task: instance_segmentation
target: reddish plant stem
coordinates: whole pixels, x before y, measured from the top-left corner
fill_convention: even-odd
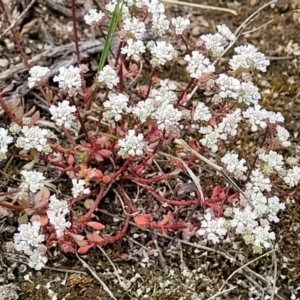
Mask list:
[[[191,79],[187,86],[180,97],[179,97],[175,106],[176,107],[179,105],[184,96],[190,88],[194,81],[194,79]]]
[[[76,23],[77,22],[76,17],[76,13],[75,0],[73,0],[71,1],[72,19],[73,24],[74,38],[76,53],[77,63],[79,66],[81,62],[80,55],[79,46],[78,35]]]
[[[57,167],[63,170],[64,171],[68,168],[67,166],[53,161],[47,157],[43,155],[40,155],[39,158],[45,162]]]
[[[155,74],[156,70],[157,72],[157,67],[155,67],[152,71],[151,75],[150,76],[148,88],[146,96],[146,100],[147,99],[150,93],[150,92],[152,85],[153,78]]]
[[[21,121],[15,118],[6,104],[3,98],[2,97],[2,93],[0,93],[0,104],[5,112],[6,114],[12,122],[14,122],[19,125],[21,126]]]
[[[118,185],[117,188],[117,190],[125,201],[126,204],[130,209],[132,213],[138,212],[138,209],[135,207],[133,205],[130,200],[129,200],[127,195],[121,187],[121,186]]]
[[[122,179],[132,180],[143,184],[149,184],[163,181],[164,180],[169,179],[173,176],[175,176],[171,173],[166,173],[166,174],[149,179],[137,177],[131,176],[130,175],[126,176],[127,175],[123,176],[122,175]]]
[[[187,51],[189,51],[189,48],[185,39],[183,35],[180,35],[181,38],[184,43],[185,46]]]
[[[140,185],[147,190],[149,194],[157,200],[163,203],[167,203],[171,205],[178,206],[190,206],[199,204],[198,198],[197,200],[181,200],[167,199],[155,193],[150,187],[144,185]]]
[[[188,228],[195,227],[199,228],[201,224],[200,223],[196,223],[187,225],[183,225],[173,224],[164,225],[153,222],[152,221],[149,225],[150,228],[161,229],[169,230],[184,229]]]
[[[45,213],[45,211],[44,210],[36,209],[32,208],[28,206],[18,205],[13,205],[9,203],[5,202],[0,202],[0,207],[4,207],[10,209],[12,209],[18,211],[24,211],[26,209],[30,209],[34,211],[34,214],[40,215],[44,215]]]
[[[64,148],[58,145],[50,143],[48,143],[52,150],[60,152],[60,153],[64,153],[66,155],[72,154],[75,155],[79,155],[83,153],[70,149]]]
[[[61,127],[65,135],[71,144],[75,147],[77,146],[77,144],[73,137],[71,136],[69,132],[65,127],[63,124]]]
[[[91,217],[93,213],[100,203],[103,197],[105,191],[106,185],[104,184],[102,184],[101,188],[95,201],[87,213],[83,217],[78,220],[78,223],[82,223],[83,224],[87,222],[88,222]]]
[[[130,216],[130,211],[131,210],[127,211],[125,222],[122,229],[118,232],[115,236],[109,237],[103,240],[103,241],[93,243],[96,245],[103,246],[108,244],[112,244],[119,240],[120,239],[125,235],[128,228]]]

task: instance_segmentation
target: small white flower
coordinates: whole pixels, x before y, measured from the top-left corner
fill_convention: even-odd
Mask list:
[[[243,165],[246,163],[246,160],[244,159],[239,160],[238,158],[238,154],[234,153],[227,153],[222,157],[221,161],[226,165],[226,169],[230,172],[234,174],[236,178],[241,178],[244,173],[246,172],[247,168],[247,167]]]
[[[54,227],[56,231],[57,236],[59,237],[63,236],[65,229],[71,226],[71,223],[65,219],[65,215],[61,213],[57,213],[54,211],[50,211],[52,210],[46,212],[49,219],[49,221]]]
[[[207,121],[211,118],[211,114],[209,109],[204,103],[200,102],[199,102],[195,109],[193,116],[193,120],[196,121]]]
[[[290,136],[289,132],[283,127],[279,125],[276,126],[278,127],[276,127],[278,139],[282,146],[284,147],[288,147],[292,144],[288,140]]]
[[[242,102],[248,105],[253,104],[258,104],[258,103],[261,98],[261,96],[258,90],[257,86],[256,86],[251,82],[242,82],[240,88],[238,92],[238,102],[240,103]]]
[[[23,191],[30,191],[31,193],[35,193],[40,190],[44,187],[44,182],[46,178],[45,178],[41,172],[33,171],[22,170],[20,173],[24,177],[24,181],[21,183],[20,188]]]
[[[130,58],[136,61],[139,61],[140,59],[140,55],[141,53],[145,53],[146,49],[145,45],[144,44],[141,40],[134,41],[133,39],[128,39],[127,41],[127,45],[121,49],[121,53],[125,55],[126,54],[128,58]]]
[[[112,66],[107,65],[99,72],[98,79],[98,80],[100,83],[104,82],[107,86],[110,90],[111,89],[119,83],[119,78],[116,71],[111,67]]]
[[[70,209],[69,211],[68,202],[65,200],[58,200],[55,195],[52,195],[49,199],[49,210],[53,211],[57,214],[61,214],[65,215],[69,213]]]
[[[281,210],[285,209],[285,204],[280,202],[279,198],[276,196],[272,196],[274,197],[268,198],[268,209],[269,209],[268,213],[268,217],[267,217],[269,221],[276,222],[276,223],[279,222],[279,218],[277,217],[277,213]]]
[[[32,254],[31,256],[30,254],[28,265],[36,270],[40,270],[44,267],[47,262],[47,258],[40,253],[39,250],[35,249]]]
[[[220,74],[216,81],[217,86],[218,84],[219,90],[219,95],[223,98],[229,98],[238,99],[239,93],[241,86],[241,84],[239,80],[233,77],[231,77],[223,73],[221,74]]]
[[[28,86],[29,88],[33,88],[36,84],[38,84],[43,81],[46,77],[50,70],[48,67],[36,66],[34,66],[30,68],[29,72],[30,76],[28,79]]]
[[[236,233],[242,234],[244,232],[252,232],[253,228],[255,228],[258,224],[259,223],[255,220],[256,216],[253,212],[250,206],[248,206],[243,210],[239,209],[241,208],[234,207],[233,210],[234,216],[232,220],[231,221],[231,226],[235,228],[236,228]]]
[[[188,62],[187,70],[190,74],[190,77],[193,78],[199,79],[206,76],[211,74],[215,71],[215,67],[212,64],[209,59],[204,56],[204,55],[197,51],[192,51],[192,56],[188,55],[185,55],[184,60]]]
[[[126,34],[130,37],[134,37],[137,40],[142,40],[145,33],[146,32],[145,23],[134,17],[130,17],[132,18],[127,18],[124,20],[123,29],[128,33]]]
[[[268,152],[270,153],[263,153],[259,154],[259,159],[265,162],[270,169],[271,169],[270,171],[271,173],[274,168],[277,171],[279,171],[283,169],[284,162],[283,157],[283,156],[272,150]]]
[[[72,179],[72,182],[73,186],[71,191],[74,198],[76,198],[80,195],[84,194],[88,194],[90,193],[90,189],[84,187],[85,183],[85,181],[80,179],[79,180],[75,179]]]
[[[217,152],[218,150],[218,146],[217,144],[220,138],[220,134],[211,126],[206,126],[208,127],[200,127],[199,132],[202,134],[204,134],[204,136],[201,140],[200,138],[200,143],[204,146],[208,147],[212,152]]]
[[[225,38],[230,41],[234,41],[235,40],[235,36],[228,27],[224,24],[220,25],[217,25],[217,29],[220,34]]]
[[[60,126],[64,125],[66,129],[70,129],[72,123],[75,119],[74,112],[76,111],[76,107],[74,106],[70,106],[70,104],[68,100],[63,100],[62,102],[58,103],[58,106],[51,105],[49,109],[50,112],[52,116],[51,119],[55,121],[56,125]]]
[[[228,43],[224,37],[219,33],[215,33],[217,34],[211,34],[203,35],[200,37],[202,41],[204,41],[206,49],[210,51],[213,57],[216,58],[220,57],[225,48],[225,47]]]
[[[81,81],[80,68],[72,66],[67,67],[69,68],[64,67],[60,67],[59,70],[59,75],[54,76],[53,81],[59,83],[59,88],[64,90],[70,94],[71,96],[76,95],[77,91],[82,85]]]
[[[0,161],[4,159],[6,159],[6,154],[8,150],[8,144],[12,143],[14,138],[8,135],[8,130],[4,129],[5,128],[0,128]]]
[[[258,226],[253,231],[254,236],[255,234],[254,246],[263,247],[266,249],[270,248],[271,246],[271,240],[275,240],[275,234],[276,233],[268,231],[270,230],[270,226],[264,226],[266,227]]]
[[[112,123],[120,121],[122,118],[122,114],[128,112],[129,112],[128,103],[129,99],[126,95],[122,94],[109,93],[108,97],[109,99],[103,103],[104,109],[105,107],[105,111],[103,114],[103,120]]]
[[[232,70],[238,70],[239,68],[246,69],[257,69],[263,72],[267,71],[266,70],[266,67],[269,66],[270,62],[267,58],[266,60],[264,53],[258,52],[256,48],[252,45],[247,45],[245,46],[240,46],[235,48],[234,51],[238,54],[236,55],[235,55],[230,59],[229,64]]]
[[[21,130],[23,136],[18,137],[17,141],[16,142],[16,146],[27,151],[31,149],[35,149],[39,152],[42,152],[47,153],[51,152],[47,144],[47,140],[46,136],[49,134],[48,130],[39,128],[38,126],[33,126],[29,128],[28,126],[23,126]]]
[[[293,166],[293,168],[288,170],[287,173],[283,179],[284,179],[285,183],[289,185],[289,187],[294,187],[299,183],[300,179],[300,167],[296,166]]]
[[[206,235],[207,239],[212,241],[215,244],[220,242],[220,238],[222,238],[226,235],[227,231],[228,230],[224,227],[225,219],[222,217],[216,219],[212,219],[211,213],[207,213],[204,215],[204,219],[205,220],[201,221],[201,227],[197,232],[198,235]]]
[[[132,109],[132,113],[138,117],[142,123],[146,122],[147,118],[151,116],[151,114],[153,111],[154,100],[150,98],[149,98],[144,101],[139,101]]]
[[[118,153],[120,156],[125,157],[126,155],[135,156],[139,156],[143,155],[144,151],[144,145],[143,138],[144,138],[142,133],[139,133],[136,137],[135,132],[135,130],[128,130],[128,131],[124,139],[120,139],[118,142],[119,147],[120,145],[120,151],[119,149]]]
[[[268,117],[269,123],[273,124],[282,123],[284,122],[284,118],[282,114],[279,112],[268,111]]]
[[[250,182],[246,185],[247,190],[251,190],[255,192],[261,191],[260,192],[266,191],[270,192],[272,186],[269,178],[264,176],[264,175],[260,170],[256,169],[254,169],[251,174],[250,178]]]
[[[221,122],[218,125],[216,131],[220,133],[221,134],[221,138],[226,140],[227,139],[227,135],[235,136],[237,133],[238,124],[240,123],[242,119],[241,110],[242,109],[238,108],[236,110],[229,114],[225,115]]]
[[[175,31],[176,35],[182,35],[182,32],[189,26],[190,22],[190,20],[180,16],[176,18],[172,18],[171,21],[172,25],[175,27]]]
[[[148,42],[147,47],[150,51],[152,55],[151,64],[153,66],[164,65],[167,61],[171,61],[172,59],[177,57],[178,53],[174,48],[173,45],[165,41],[157,41],[157,43],[156,43],[152,41]]]
[[[43,241],[44,241],[45,237],[45,236],[39,233],[40,229],[40,222],[38,221],[33,221],[26,224],[21,224],[18,228],[19,232],[14,234],[14,245],[16,250],[18,251],[22,251],[28,255],[31,255],[33,252],[33,248],[40,246]]]
[[[170,23],[167,19],[165,14],[159,14],[155,13],[152,17],[152,23],[151,30],[152,28],[152,33],[156,35],[161,36],[166,33],[167,30],[169,29]]]
[[[182,112],[180,111],[171,104],[163,104],[157,108],[151,115],[153,119],[157,120],[158,128],[160,130],[164,130],[164,129],[168,132],[169,132],[168,127],[171,131],[174,126],[178,126],[180,121],[182,117]]]
[[[148,8],[148,12],[152,14],[152,15],[159,14],[163,14],[165,12],[165,8],[163,4],[158,0],[143,0],[143,4]]]
[[[253,131],[253,132],[258,130],[258,126],[264,129],[267,127],[267,124],[265,120],[268,118],[268,112],[259,105],[254,105],[254,107],[248,107],[248,109],[247,110],[243,112],[243,117],[247,119],[249,119],[249,123],[253,126],[251,126],[251,131]]]
[[[86,23],[87,24],[91,26],[95,26],[96,25],[102,20],[105,15],[102,11],[97,12],[97,10],[95,9],[90,9],[88,13],[85,16],[84,14],[84,19]]]

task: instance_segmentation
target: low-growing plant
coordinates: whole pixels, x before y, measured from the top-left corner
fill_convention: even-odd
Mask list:
[[[114,243],[125,235],[131,219],[142,230],[152,228],[166,234],[177,231],[206,243],[222,243],[227,236],[234,238],[242,237],[246,244],[252,245],[255,254],[273,246],[276,237],[270,224],[279,221],[278,213],[285,208],[285,199],[293,194],[300,179],[300,167],[287,167],[279,149],[290,146],[288,131],[283,126],[283,114],[265,110],[260,104],[261,96],[254,80],[257,72],[266,72],[269,62],[265,55],[252,45],[235,46],[233,55],[225,66],[218,63],[235,43],[241,26],[235,34],[224,24],[217,26],[217,33],[203,34],[194,46],[185,37],[190,21],[181,17],[167,19],[163,4],[156,0],[112,1],[106,4],[104,12],[91,9],[83,19],[95,32],[99,31],[106,41],[93,82],[87,83],[88,66],[82,64],[78,44],[74,0],[72,4],[77,66],[59,67],[51,82],[48,75],[51,68],[36,65],[29,68],[28,87],[39,90],[48,104],[48,113],[42,116],[35,109],[27,111],[19,102],[9,106],[4,100],[5,90],[1,92],[0,103],[10,122],[9,126],[0,128],[0,156],[6,172],[16,159],[21,170],[16,176],[21,183],[2,193],[0,206],[20,213],[18,233],[14,235],[15,249],[29,255],[29,265],[38,270],[47,263],[47,249],[58,246],[62,251],[83,254],[93,247]],[[123,208],[124,223],[118,232],[107,231],[101,215],[95,213],[108,193],[115,193]],[[132,199],[137,190],[143,191],[165,209],[166,215],[155,216],[137,199]],[[186,61],[181,73],[187,73],[188,82],[163,79],[166,66],[177,66],[178,57]],[[238,144],[244,130],[255,134],[256,150],[246,154]],[[44,166],[55,170],[69,181],[62,194]],[[180,172],[189,192],[177,193],[172,190]],[[178,206],[195,208],[185,221],[176,210]],[[152,171],[161,157],[167,165],[157,173]],[[150,53],[150,69],[143,56],[146,52]],[[19,42],[25,65],[29,65]],[[10,25],[6,17],[3,24]]]

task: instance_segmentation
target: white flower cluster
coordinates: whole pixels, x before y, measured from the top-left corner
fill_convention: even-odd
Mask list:
[[[251,129],[253,132],[257,131],[259,127],[263,129],[265,129],[267,126],[266,118],[267,120],[269,115],[268,112],[259,105],[257,104],[258,105],[254,105],[254,107],[248,107],[248,109],[247,110],[243,112],[243,117],[248,120],[251,125]]]
[[[268,67],[270,63],[271,62],[267,59],[266,59],[264,54],[260,52],[258,52],[256,48],[252,45],[248,45],[235,47],[234,51],[238,54],[236,55],[235,55],[230,59],[229,64],[232,70],[236,71],[237,70],[241,68],[242,69],[250,70],[255,69],[262,71],[262,72],[266,72],[267,65]]]
[[[50,153],[51,149],[47,143],[47,139],[46,136],[50,133],[45,129],[41,129],[40,127],[36,126],[29,127],[24,125],[21,129],[23,136],[18,137],[16,144],[17,147],[23,149],[27,151],[31,149],[35,149],[39,152]]]
[[[246,161],[245,159],[240,159],[239,161],[238,154],[234,153],[227,153],[221,158],[222,164],[223,162],[226,166],[226,169],[231,173],[233,173],[234,177],[238,179],[242,178],[244,173],[247,171],[247,167],[243,165],[247,162]]]
[[[160,83],[161,87],[158,89],[152,89],[150,93],[149,98],[144,101],[137,102],[137,105],[132,108],[132,113],[136,115],[140,120],[143,124],[147,118],[156,119],[159,130],[166,130],[167,133],[175,133],[182,117],[182,112],[173,106],[173,102],[177,100],[177,96],[175,92],[176,86],[175,84],[167,80],[162,80]]]
[[[145,53],[146,49],[145,45],[144,44],[141,40],[134,41],[133,39],[128,39],[127,41],[127,45],[121,49],[121,53],[125,55],[126,54],[128,58],[130,58],[136,61],[139,61],[140,59],[140,55],[141,53]]]
[[[28,86],[29,88],[33,88],[36,84],[38,84],[43,81],[46,77],[50,70],[48,67],[36,66],[34,66],[30,68],[29,72],[30,76],[28,79]]]
[[[134,17],[130,17],[132,18],[126,18],[124,21],[123,28],[126,33],[127,33],[127,37],[132,38],[133,36],[136,40],[140,40],[144,38],[143,37],[146,31],[145,23]]]
[[[170,61],[178,56],[178,53],[174,48],[172,44],[165,41],[157,41],[156,43],[153,41],[151,41],[147,43],[146,47],[150,50],[152,57],[151,61],[150,62],[153,67],[155,67],[159,65],[165,65],[166,61]]]
[[[99,12],[95,9],[90,9],[88,13],[85,16],[84,14],[84,19],[86,23],[87,24],[91,26],[95,26],[102,20],[105,15],[102,11],[99,11]]]
[[[185,55],[184,60],[188,62],[187,70],[190,75],[191,78],[194,78],[199,79],[208,75],[212,74],[215,70],[215,68],[208,58],[207,59],[204,55],[197,51],[192,51],[192,56],[188,55]]]
[[[211,118],[211,114],[209,109],[204,103],[200,102],[199,102],[196,107],[193,116],[193,120],[196,121],[207,121]]]
[[[128,107],[128,103],[129,99],[126,95],[122,94],[109,93],[108,96],[108,100],[103,103],[104,109],[105,107],[105,111],[103,114],[103,120],[109,123],[119,122],[122,118],[122,114],[131,111]]]
[[[259,169],[253,169],[251,173],[250,180],[251,181],[246,184],[246,188],[247,190],[251,190],[254,192],[261,192],[266,191],[270,192],[272,187],[270,179],[266,177],[265,176]]]
[[[167,30],[169,29],[170,23],[167,19],[165,14],[157,14],[157,13],[152,16],[152,27],[151,25],[152,33],[155,35],[161,36],[166,33]]]
[[[60,126],[64,125],[65,129],[70,129],[72,123],[75,119],[74,111],[75,112],[76,111],[76,107],[74,106],[70,106],[70,102],[67,100],[63,100],[62,102],[58,103],[58,106],[52,105],[50,106],[49,110],[52,116],[51,119],[55,121],[56,125]]]
[[[118,142],[119,147],[120,145],[120,149],[118,152],[119,155],[123,157],[128,156],[126,155],[133,156],[138,156],[143,155],[144,144],[143,139],[144,138],[142,133],[139,133],[136,137],[135,132],[135,130],[128,130],[128,131],[124,139],[120,139]]]
[[[34,170],[35,171],[31,171],[23,170],[20,172],[23,177],[24,177],[24,182],[23,180],[20,186],[21,191],[35,193],[40,190],[44,187],[44,182],[46,178],[44,177],[42,173]]]
[[[283,147],[288,147],[292,144],[288,140],[290,136],[289,132],[283,127],[279,125],[278,124],[276,128],[277,132],[277,136],[279,141]]]
[[[235,36],[226,25],[222,24],[224,25],[217,25],[218,33],[212,34],[203,35],[200,37],[201,39],[205,44],[206,49],[209,50],[214,58],[219,58],[225,49],[229,42],[234,40]]]
[[[284,179],[285,183],[289,185],[291,187],[295,187],[298,183],[299,185],[300,179],[300,167],[296,166],[293,166],[293,168],[289,170],[288,170],[283,179]]]
[[[218,146],[217,144],[220,138],[220,134],[215,130],[216,128],[209,125],[209,126],[204,127],[200,127],[199,132],[205,136],[201,139],[200,138],[200,143],[204,146],[208,147],[212,152],[217,152],[218,150]]]
[[[69,221],[66,221],[66,215],[69,214],[68,202],[65,200],[58,200],[55,195],[52,195],[49,200],[49,207],[47,211],[47,215],[49,219],[49,221],[54,227],[56,231],[57,237],[59,237],[63,236],[64,230],[72,225]]]
[[[110,89],[111,89],[119,83],[119,78],[116,71],[111,67],[112,66],[107,65],[99,72],[98,79],[98,81],[101,83],[105,83],[109,90]]]
[[[76,198],[80,195],[84,194],[88,194],[90,193],[90,189],[84,187],[85,183],[85,181],[81,179],[72,179],[72,182],[73,186],[71,191],[74,198]]]
[[[180,16],[176,18],[172,18],[171,21],[172,25],[175,27],[175,31],[176,35],[182,35],[183,31],[189,26],[190,22],[190,20]]]
[[[14,138],[8,135],[8,130],[4,129],[5,128],[0,128],[0,161],[6,159],[6,154],[8,150],[8,144],[12,143]]]
[[[21,224],[18,228],[19,232],[14,234],[14,246],[17,251],[22,251],[29,256],[29,266],[36,269],[36,270],[40,270],[44,266],[47,261],[47,259],[44,255],[46,251],[46,247],[41,243],[45,240],[45,236],[42,234],[40,234],[40,222],[38,216],[33,216],[32,221],[26,224]]]
[[[224,226],[225,220],[226,222],[225,218],[221,217],[219,218],[213,219],[211,214],[209,212],[204,215],[204,219],[201,223],[201,227],[197,232],[198,235],[204,236],[208,239],[207,240],[211,241],[215,244],[220,242],[220,237],[221,239],[227,234],[227,230]]]
[[[54,82],[58,82],[60,90],[61,89],[62,89],[67,92],[71,96],[73,96],[77,94],[78,89],[80,89],[82,85],[80,72],[80,68],[72,66],[67,67],[69,68],[64,67],[60,67],[59,70],[59,75],[54,76],[53,80]]]
[[[217,86],[218,84],[219,90],[219,95],[223,98],[229,98],[238,99],[240,87],[240,82],[239,80],[235,78],[222,73],[223,74],[220,74],[216,81]]]
[[[266,163],[263,165],[264,173],[267,175],[269,175],[275,171],[279,172],[283,169],[284,163],[283,156],[272,150],[267,153],[263,153],[259,154],[259,159]]]

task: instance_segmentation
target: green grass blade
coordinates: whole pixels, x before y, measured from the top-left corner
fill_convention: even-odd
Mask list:
[[[121,16],[123,4],[123,0],[118,0],[117,4],[115,7],[110,24],[105,43],[98,66],[98,72],[102,70],[105,64],[111,45],[113,37],[117,27],[119,21]]]

